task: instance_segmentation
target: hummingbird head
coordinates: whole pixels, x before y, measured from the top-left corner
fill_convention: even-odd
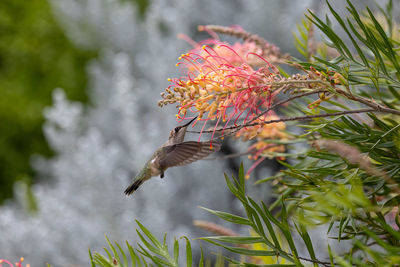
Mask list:
[[[171,132],[170,130],[169,140],[172,140],[174,144],[175,143],[179,143],[183,142],[186,132],[187,128],[197,117],[197,116],[195,117],[187,123],[183,125],[175,127]]]

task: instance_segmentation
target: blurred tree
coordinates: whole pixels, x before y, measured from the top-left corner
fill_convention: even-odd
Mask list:
[[[150,0],[121,0],[122,2],[126,1],[130,1],[131,2],[135,5],[136,5],[137,11],[137,15],[141,18],[143,19],[150,4]]]
[[[12,197],[12,187],[15,181],[23,180],[30,184],[34,175],[29,162],[31,155],[36,153],[49,156],[51,152],[42,134],[43,108],[51,103],[51,91],[56,87],[64,88],[69,98],[81,101],[87,101],[86,93],[82,90],[86,84],[85,63],[97,53],[93,51],[82,51],[71,44],[57,24],[46,0],[19,1],[9,0],[1,0],[0,5],[0,122],[0,183],[0,203],[7,198]]]

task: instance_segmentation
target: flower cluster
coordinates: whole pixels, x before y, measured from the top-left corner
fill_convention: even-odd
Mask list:
[[[175,79],[169,79],[173,84],[166,89],[166,93],[161,93],[162,99],[159,103],[160,106],[167,104],[177,103],[179,110],[177,117],[181,119],[185,118],[188,110],[193,113],[197,113],[198,120],[208,121],[217,119],[216,127],[221,120],[227,124],[234,118],[236,122],[243,114],[246,116],[245,121],[248,117],[258,113],[261,107],[266,107],[270,105],[273,97],[273,92],[269,89],[272,82],[279,79],[279,73],[276,67],[270,64],[265,59],[265,66],[256,70],[252,68],[240,54],[232,47],[223,43],[218,43],[213,47],[206,45],[202,46],[203,53],[199,53],[192,51],[181,56],[180,61],[177,65],[182,65],[186,67],[187,73],[186,77]]]
[[[244,141],[255,139],[258,140],[251,146],[250,146],[249,150],[254,152],[250,158],[257,160],[260,156],[270,158],[274,157],[272,153],[281,153],[285,151],[284,145],[277,144],[271,143],[271,140],[288,140],[288,135],[285,130],[286,130],[286,124],[280,120],[278,116],[274,114],[271,115],[263,115],[253,121],[258,124],[253,126],[243,128],[236,133],[236,137],[240,138]],[[274,121],[278,121],[280,122],[272,122]]]
[[[268,62],[275,64],[285,62],[290,58],[290,54],[282,54],[278,47],[268,42],[259,36],[245,31],[244,29],[237,25],[230,27],[226,27],[215,25],[208,25],[204,26],[200,25],[198,28],[199,31],[205,31],[209,33],[215,39],[207,40],[206,43],[212,43],[216,40],[220,40],[216,33],[233,36],[244,40],[244,43],[240,43],[236,42],[232,47],[237,53],[247,60],[247,63],[253,67],[257,67],[264,66],[265,62],[258,57],[254,57],[248,58],[248,54],[256,54],[263,58],[268,59]]]
[[[22,263],[24,260],[24,259],[22,256],[19,261],[20,262],[16,262],[14,266],[10,261],[4,259],[0,259],[0,267],[3,267],[3,263],[5,263],[10,267],[23,267]],[[28,265],[27,263],[26,267],[30,267],[29,263]]]
[[[240,138],[244,141],[256,139],[256,142],[250,146],[248,150],[251,153],[248,158],[255,160],[255,162],[248,170],[245,177],[249,179],[251,173],[257,165],[258,166],[265,158],[274,158],[276,155],[276,153],[284,153],[286,149],[283,144],[279,144],[275,141],[284,141],[290,139],[286,131],[286,124],[278,119],[280,119],[277,115],[270,111],[271,115],[263,115],[256,118],[251,122],[257,125],[242,128],[236,133],[236,137]],[[284,157],[280,156],[279,159],[284,159]]]
[[[314,80],[318,82],[313,83],[309,83],[309,88],[323,88],[334,87],[338,85],[342,85],[348,88],[348,83],[340,73],[333,71],[328,71],[326,72],[317,70],[310,66],[310,70],[306,71],[308,75],[307,76],[307,80],[312,81]],[[321,103],[330,99],[335,94],[320,93],[318,99],[307,106],[311,109],[318,107]]]

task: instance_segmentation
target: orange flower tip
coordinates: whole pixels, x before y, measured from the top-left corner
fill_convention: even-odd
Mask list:
[[[178,36],[177,37],[180,39],[184,38],[184,34],[180,33],[176,35]]]
[[[220,137],[221,140],[224,140],[224,137]]]
[[[204,44],[201,48],[204,50],[205,50],[207,46],[205,45]]]
[[[253,157],[250,155],[248,155],[248,159],[251,159]]]
[[[213,147],[212,144],[210,144],[210,148],[212,151]]]
[[[173,80],[170,78],[168,78],[167,81],[171,82]]]
[[[248,174],[247,175],[246,173],[245,178],[247,181],[250,177],[250,175]]]
[[[198,25],[197,29],[199,30],[197,31],[204,31],[205,29],[206,28],[202,25]]]
[[[27,264],[26,267],[30,267],[30,264]]]
[[[180,66],[179,65],[179,63],[176,63],[176,67]]]
[[[0,264],[4,262],[4,260],[2,259],[0,259]]]
[[[23,262],[24,260],[24,258],[22,256],[20,259],[20,262]]]

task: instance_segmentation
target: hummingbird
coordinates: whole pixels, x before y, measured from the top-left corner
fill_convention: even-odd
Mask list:
[[[160,175],[160,179],[164,177],[164,173],[167,168],[178,166],[186,165],[206,157],[210,154],[219,150],[221,146],[221,143],[213,141],[212,146],[210,141],[201,142],[193,141],[188,141],[184,142],[184,138],[188,127],[197,117],[196,117],[187,123],[181,126],[178,126],[171,130],[167,141],[158,149],[154,153],[146,163],[143,169],[137,174],[132,183],[128,186],[124,192],[126,195],[130,195],[135,191],[136,191],[141,184],[152,177]]]

